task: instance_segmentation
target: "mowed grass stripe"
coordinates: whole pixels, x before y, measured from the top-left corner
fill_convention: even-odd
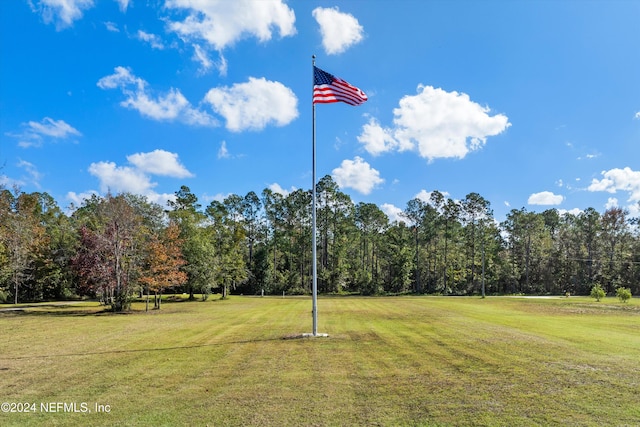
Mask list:
[[[501,298],[445,298],[423,297],[376,298],[320,298],[319,305],[320,332],[329,332],[330,338],[284,339],[311,329],[311,301],[307,298],[267,298],[233,297],[229,300],[166,304],[161,311],[124,315],[0,314],[0,332],[5,337],[0,355],[0,387],[5,393],[5,400],[58,401],[85,401],[107,403],[113,408],[111,414],[0,414],[0,424],[9,425],[483,425],[633,425],[640,417],[640,387],[639,314],[637,300],[623,309],[613,303],[609,309],[586,300],[535,301]],[[608,334],[607,326],[612,324],[615,334]]]

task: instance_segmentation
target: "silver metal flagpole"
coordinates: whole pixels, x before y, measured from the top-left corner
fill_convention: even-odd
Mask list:
[[[317,327],[317,268],[316,227],[316,145],[315,104],[313,101],[313,92],[312,94],[312,127],[313,129],[312,146],[312,228],[312,296],[313,306],[312,310],[313,322],[313,336],[318,336]],[[315,81],[314,75],[315,65],[315,54],[312,57],[312,91]]]

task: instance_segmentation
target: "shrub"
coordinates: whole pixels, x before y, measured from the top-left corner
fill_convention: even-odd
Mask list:
[[[626,303],[631,297],[632,296],[631,291],[629,288],[619,287],[616,290],[616,295],[620,300],[621,302]]]
[[[606,295],[600,284],[595,284],[592,288],[590,294],[591,297],[597,299],[595,300],[599,302]]]

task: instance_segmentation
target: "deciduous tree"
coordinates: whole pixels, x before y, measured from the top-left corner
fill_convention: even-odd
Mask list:
[[[74,260],[78,275],[85,288],[95,291],[113,311],[129,310],[135,281],[139,274],[143,255],[142,248],[140,244],[146,231],[142,224],[142,218],[128,202],[123,195],[114,196],[108,194],[96,206],[96,218],[94,229],[87,225],[82,226],[80,232],[80,248]]]
[[[163,290],[182,285],[187,281],[187,274],[181,269],[186,263],[182,255],[182,247],[183,243],[179,236],[180,230],[176,223],[171,223],[157,235],[152,235],[151,240],[148,244],[146,260],[146,268],[139,281],[147,287],[147,306],[148,308],[149,291],[154,292],[154,308],[160,309]]]

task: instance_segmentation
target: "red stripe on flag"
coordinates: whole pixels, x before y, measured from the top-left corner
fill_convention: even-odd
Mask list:
[[[313,103],[327,103],[344,102],[350,105],[359,105],[367,101],[367,96],[363,91],[356,87],[341,79],[331,76],[333,79],[330,84],[320,84],[314,85],[313,96]]]

